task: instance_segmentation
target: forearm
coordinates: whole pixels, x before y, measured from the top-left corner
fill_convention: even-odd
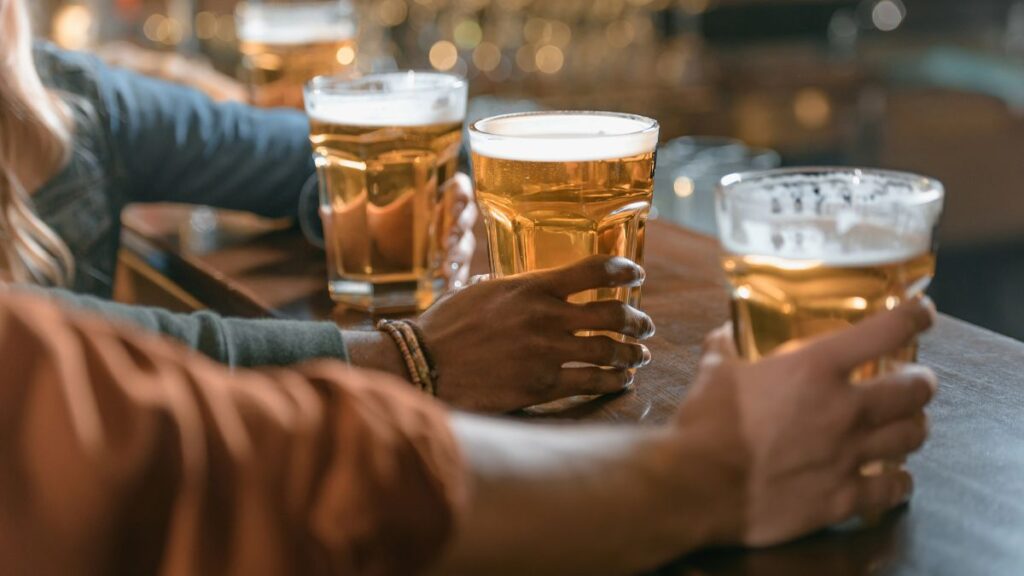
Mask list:
[[[176,345],[84,315],[71,314],[37,298],[0,293],[0,357],[5,358],[0,380],[3,401],[0,422],[5,448],[0,454],[0,551],[5,574],[211,573],[236,574],[418,574],[439,555],[465,498],[463,463],[444,408],[389,377],[325,361],[299,368],[232,372]]]
[[[310,360],[327,358],[347,360],[345,344],[341,333],[333,324],[325,322],[303,322],[225,318],[208,311],[186,314],[174,313],[163,309],[122,304],[63,290],[18,286],[18,290],[45,297],[67,307],[101,314],[109,319],[126,322],[154,333],[168,336],[223,364],[236,367],[287,366]]]
[[[348,352],[349,361],[353,366],[385,372],[399,377],[408,381],[409,376],[402,357],[396,344],[385,334],[379,331],[344,331],[343,335]]]
[[[352,365],[391,374],[408,381],[409,376],[397,346],[388,336],[378,331],[342,331],[329,322],[303,322],[225,318],[211,312],[180,314],[156,308],[120,304],[63,290],[19,286],[20,290],[47,297],[72,308],[98,313],[109,318],[128,322],[149,331],[171,337],[223,364],[240,367],[287,366],[310,360],[327,358],[349,361]]]
[[[182,202],[248,211],[270,217],[297,216],[300,191],[315,171],[310,147],[308,122],[304,114],[293,110],[264,110],[233,103],[215,103],[198,91],[120,70],[98,65],[102,95],[110,116],[114,153],[123,167],[123,183],[126,202]]]
[[[471,497],[454,542],[438,573],[450,574],[630,574],[654,568],[715,540],[721,512],[714,480],[699,457],[700,450],[685,445],[677,432],[664,429],[535,427],[457,416],[453,423],[470,471]]]

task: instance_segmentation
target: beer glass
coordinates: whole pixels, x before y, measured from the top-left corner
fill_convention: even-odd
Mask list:
[[[940,182],[913,174],[852,168],[799,168],[725,176],[718,190],[716,208],[719,231],[724,250],[722,264],[732,289],[732,312],[737,348],[744,358],[755,361],[786,344],[847,327],[872,314],[891,309],[926,290],[935,271],[935,231],[945,196]],[[911,344],[893,358],[885,358],[860,368],[854,376],[855,381],[883,373],[891,361],[914,361],[917,347]]]
[[[660,125],[654,120],[640,116],[601,112],[532,112],[493,117],[476,122],[469,130],[477,199],[485,219],[492,274],[499,277],[566,265],[592,255],[613,255],[625,257],[642,265],[646,225],[653,196],[655,157]],[[640,299],[640,288],[604,288],[575,295],[571,299],[577,303],[616,299],[637,307]]]
[[[238,4],[236,11],[236,26],[242,58],[242,74],[249,87],[251,100],[254,105],[266,107],[283,106],[301,109],[303,105],[303,85],[315,76],[337,74],[352,68],[356,54],[356,28],[354,12],[350,0],[249,0]]]
[[[460,77],[437,73],[401,72],[369,75],[358,79],[317,77],[306,86],[305,99],[320,190],[320,202],[327,256],[330,294],[335,301],[370,311],[396,311],[429,307],[442,287],[440,237],[441,211],[438,188],[456,173],[467,100],[467,83]]]

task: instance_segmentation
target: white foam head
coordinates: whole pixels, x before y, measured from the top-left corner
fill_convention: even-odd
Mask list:
[[[944,195],[942,185],[936,181],[911,174],[851,168],[811,168],[807,169],[784,169],[751,174],[731,175],[723,179],[716,204],[720,237],[724,248],[734,254],[774,257],[794,261],[810,261],[838,267],[883,265],[908,260],[931,250],[935,226],[941,212]]]
[[[575,162],[604,160],[629,157],[653,152],[657,146],[659,131],[658,123],[651,119],[634,115],[598,112],[531,112],[494,117],[475,122],[470,131],[470,143],[473,152],[486,157],[531,162]]]
[[[264,4],[251,2],[239,5],[236,13],[238,36],[241,41],[286,46],[323,42],[334,42],[355,38],[356,28],[352,8],[350,2],[340,1],[328,2],[302,2],[287,4]]]
[[[722,237],[723,247],[730,253],[755,257],[759,256],[785,260],[794,264],[811,262],[832,267],[864,267],[879,266],[907,261],[931,250],[931,231],[915,230],[896,231],[871,224],[859,224],[845,231],[837,232],[834,220],[799,221],[788,224],[776,222],[767,223],[748,220],[742,223],[742,230]]]
[[[375,74],[352,80],[344,80],[325,77],[314,79],[306,88],[306,109],[310,118],[322,122],[343,125],[370,126],[423,126],[435,124],[463,122],[466,113],[467,85],[463,79],[452,75],[426,72],[398,72],[400,73]]]

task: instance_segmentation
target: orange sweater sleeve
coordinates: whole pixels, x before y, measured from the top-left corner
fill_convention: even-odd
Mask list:
[[[462,461],[444,409],[391,377],[328,361],[290,370],[233,372],[174,344],[114,326],[99,319],[70,314],[36,298],[0,294],[0,553],[6,574],[340,574],[403,575],[421,572],[437,557],[451,533],[466,491]]]

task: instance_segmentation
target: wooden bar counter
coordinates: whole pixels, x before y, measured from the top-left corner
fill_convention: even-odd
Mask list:
[[[908,574],[995,575],[1024,574],[1024,344],[943,315],[921,346],[921,361],[936,370],[941,381],[939,394],[930,410],[933,435],[923,451],[908,462],[917,482],[912,503],[870,529],[828,531],[785,546],[763,551],[721,550],[705,551],[662,570],[657,574],[697,576],[722,574],[787,575]],[[178,207],[134,208],[125,215],[125,263],[121,294],[133,299],[185,309],[206,306],[228,315],[313,319],[333,318],[345,327],[371,329],[373,319],[356,312],[335,310],[326,293],[324,256],[292,229],[225,220],[218,229],[197,232],[189,210]],[[702,340],[707,332],[728,319],[727,294],[719,267],[717,241],[660,220],[649,226],[643,307],[657,323],[658,333],[650,343],[655,362],[638,373],[636,391],[576,406],[556,417],[586,421],[657,424],[671,418],[695,373]],[[473,264],[476,272],[484,272],[485,261],[480,253]]]

